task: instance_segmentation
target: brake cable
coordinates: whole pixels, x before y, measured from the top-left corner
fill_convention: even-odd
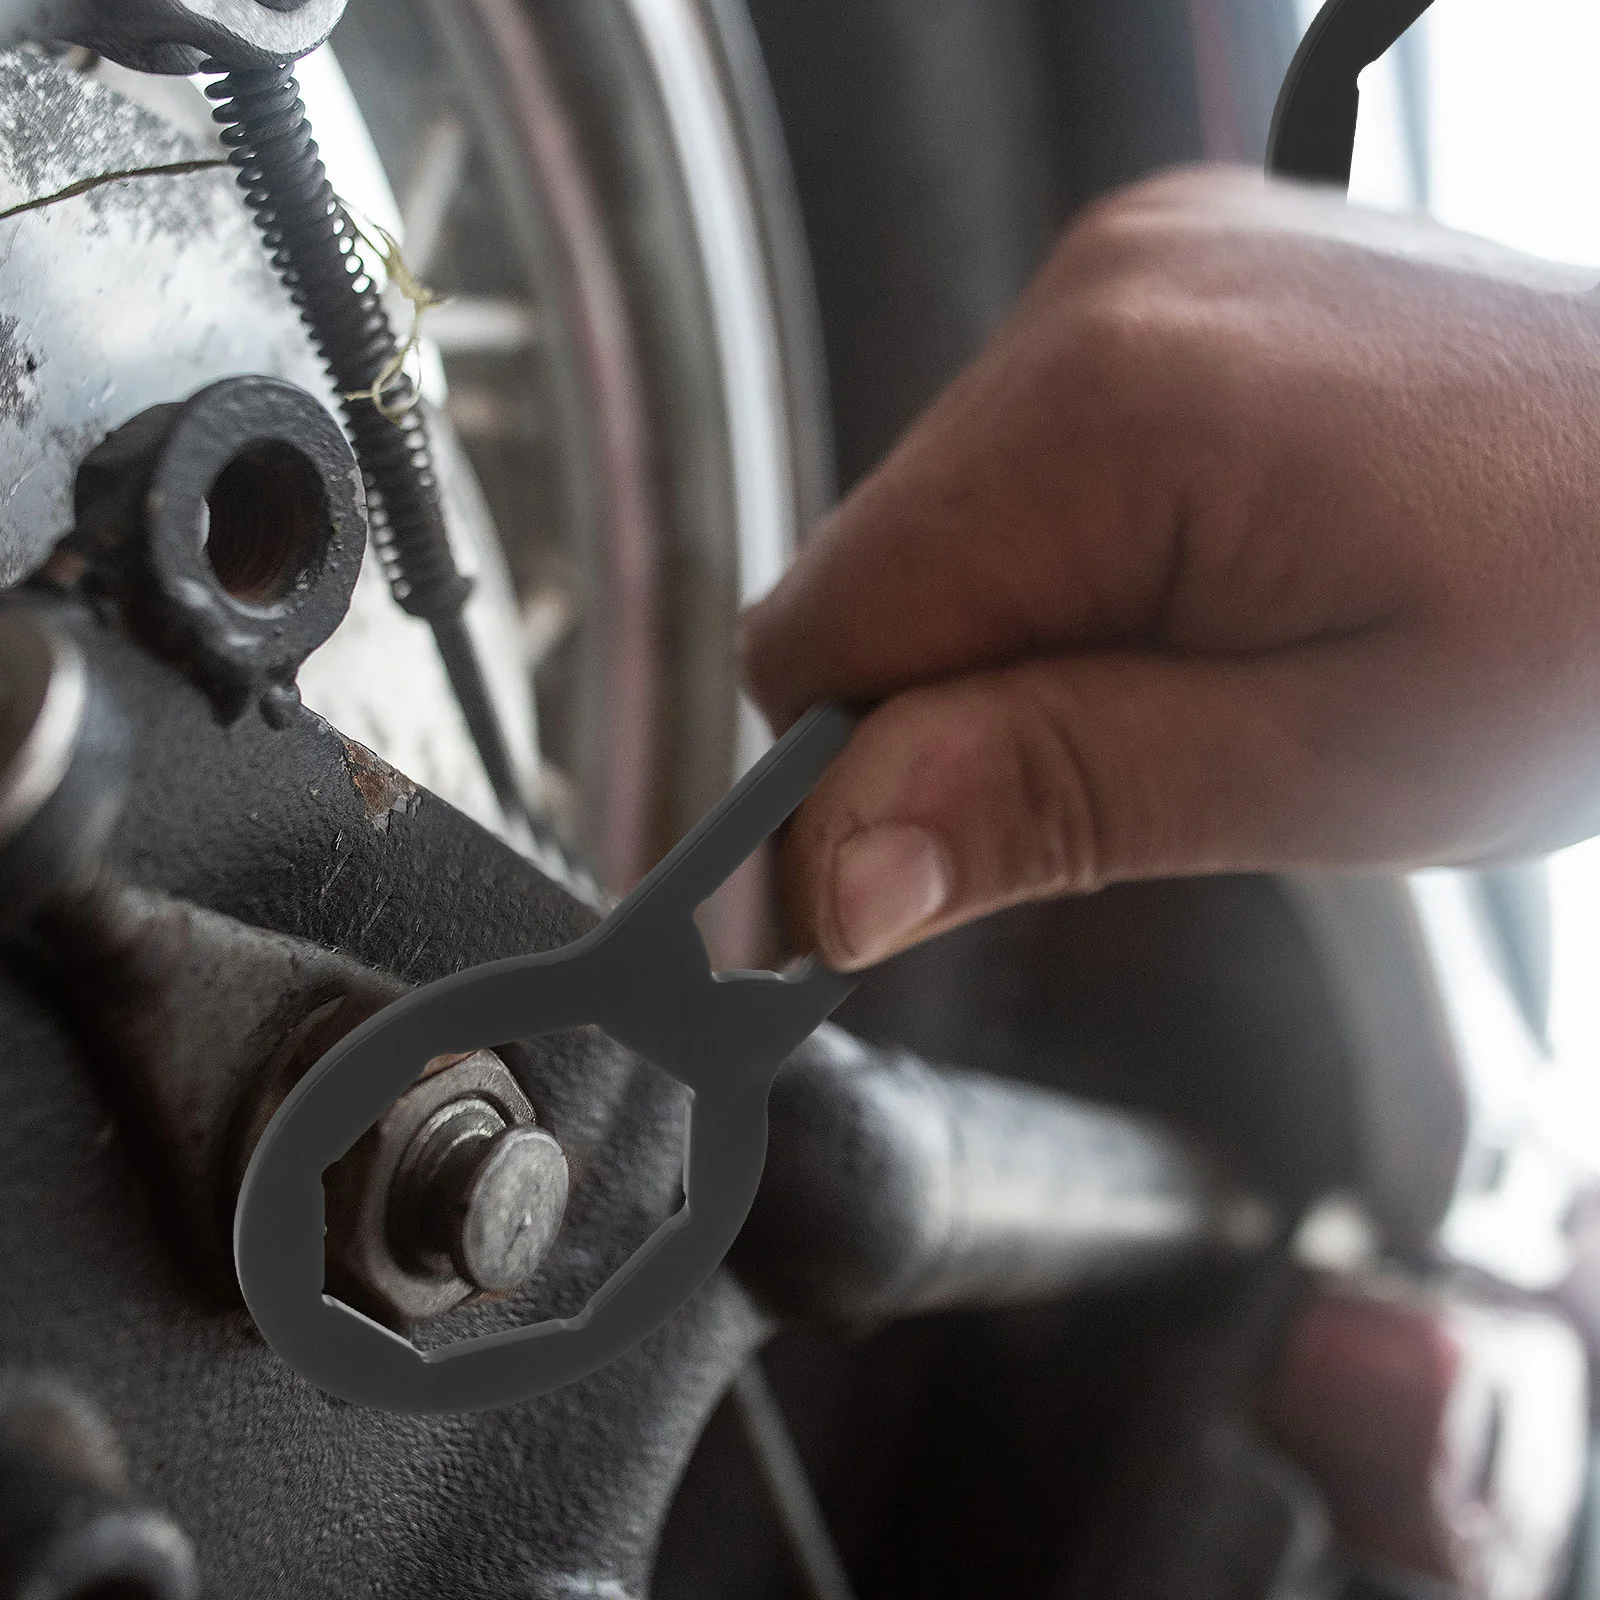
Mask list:
[[[1433,0],[1327,0],[1308,28],[1289,67],[1276,104],[1269,134],[1267,168],[1274,175],[1349,188],[1359,107],[1359,75],[1388,51],[1431,5]]]
[[[500,807],[508,819],[531,820],[464,613],[473,583],[458,569],[450,544],[426,425],[389,316],[360,252],[360,230],[339,201],[324,167],[291,63],[262,67],[233,66],[213,59],[202,70],[225,75],[206,88],[241,187],[279,277],[291,294],[333,380],[365,480],[373,541],[398,605],[429,624],[450,683]]]

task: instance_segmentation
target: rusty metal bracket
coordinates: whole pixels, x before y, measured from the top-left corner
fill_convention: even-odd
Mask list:
[[[253,701],[273,727],[285,727],[300,705],[294,678],[308,656],[331,636],[347,614],[367,543],[365,501],[356,462],[334,419],[312,396],[284,381],[264,375],[218,381],[182,403],[156,406],[117,429],[82,462],[77,483],[77,528],[69,544],[88,562],[91,585],[117,599],[132,630],[156,653],[180,665],[209,694],[222,721],[235,723]]]
[[[563,950],[483,965],[424,987],[393,1004],[338,1045],[291,1092],[256,1147],[240,1193],[234,1234],[239,1283],[260,1330],[286,1362],[329,1393],[358,1404],[408,1413],[467,1412],[523,1401],[575,1381],[637,1345],[691,1298],[721,1263],[751,1207],[766,1157],[768,1092],[783,1060],[843,1001],[855,981],[812,962],[795,975],[713,972],[693,913],[801,803],[853,731],[852,717],[831,706],[810,713],[597,930]],[[684,1177],[685,1203],[573,1319],[541,1323],[425,1352],[325,1293],[323,1175],[435,1058],[593,1023],[682,1082],[693,1094]]]

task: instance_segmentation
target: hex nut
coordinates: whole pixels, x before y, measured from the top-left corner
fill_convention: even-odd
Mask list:
[[[477,1292],[502,1285],[471,1282],[462,1266],[496,1276],[494,1266],[527,1259],[540,1239],[534,1216],[522,1230],[536,1237],[521,1239],[516,1208],[504,1191],[512,1176],[538,1171],[527,1151],[535,1147],[548,1170],[539,1179],[537,1211],[546,1219],[541,1255],[559,1227],[560,1215],[548,1220],[558,1159],[560,1198],[564,1208],[566,1166],[557,1141],[536,1127],[533,1108],[500,1057],[486,1049],[463,1057],[442,1057],[326,1175],[328,1292],[384,1324],[400,1329],[451,1310]],[[491,1213],[463,1248],[451,1248],[462,1227],[453,1215],[443,1236],[435,1226],[410,1239],[404,1222],[395,1227],[397,1204],[404,1216],[404,1197],[450,1185],[450,1156],[483,1155],[473,1144],[491,1145],[499,1138],[509,1153],[489,1162],[477,1181]],[[429,1148],[442,1138],[444,1150]]]

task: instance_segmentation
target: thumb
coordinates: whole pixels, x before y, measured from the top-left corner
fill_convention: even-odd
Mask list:
[[[1337,718],[1325,701],[1330,664],[1102,654],[1030,663],[905,691],[874,709],[795,818],[784,839],[781,860],[784,899],[796,931],[837,970],[857,970],[958,924],[1020,901],[1093,890],[1117,880],[1344,859],[1375,847],[1372,817],[1397,818],[1392,775],[1386,796],[1350,780],[1366,763],[1339,762],[1325,733]],[[1342,785],[1343,804],[1328,803]]]

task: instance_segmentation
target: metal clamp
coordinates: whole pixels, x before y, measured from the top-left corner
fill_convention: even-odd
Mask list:
[[[115,430],[81,465],[77,485],[77,526],[71,545],[89,564],[92,586],[116,598],[132,628],[152,650],[185,669],[210,696],[220,719],[234,723],[255,700],[271,725],[283,728],[300,703],[294,680],[305,660],[333,634],[348,612],[367,541],[365,503],[356,461],[335,420],[311,395],[275,377],[245,376],[219,381],[180,404],[158,405]]]
[[[468,1412],[525,1401],[583,1377],[638,1344],[686,1302],[721,1264],[752,1205],[766,1157],[768,1092],[782,1062],[845,999],[855,980],[812,963],[794,975],[713,972],[693,913],[797,808],[852,733],[850,714],[827,706],[809,713],[593,934],[561,950],[479,966],[410,993],[348,1036],[301,1081],[269,1124],[248,1167],[235,1216],[235,1256],[239,1282],[258,1327],[281,1357],[310,1381],[349,1402],[407,1413]],[[579,1314],[425,1351],[324,1293],[324,1173],[414,1082],[431,1059],[588,1025],[594,1024],[686,1085],[693,1093],[684,1176],[685,1206],[650,1238]]]

